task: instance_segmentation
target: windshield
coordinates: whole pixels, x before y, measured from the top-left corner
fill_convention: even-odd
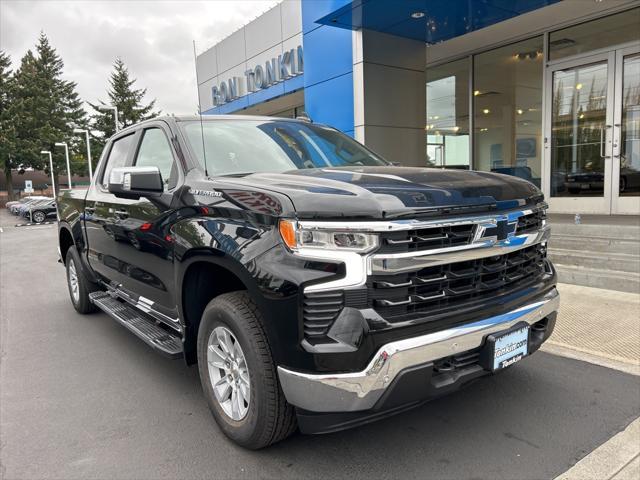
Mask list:
[[[199,163],[203,167],[203,136],[206,155],[207,170],[210,175],[223,175],[244,174],[260,172],[281,172],[298,169],[349,166],[380,166],[389,164],[349,137],[331,128],[299,122],[275,119],[273,120],[227,120],[203,121],[202,129],[199,121],[180,122],[181,127]]]

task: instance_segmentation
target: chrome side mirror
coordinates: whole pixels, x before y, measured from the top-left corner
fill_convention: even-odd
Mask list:
[[[154,166],[146,167],[120,167],[112,169],[110,173],[108,191],[118,197],[136,199],[146,196],[152,196],[163,193],[164,187],[161,174],[158,168]]]

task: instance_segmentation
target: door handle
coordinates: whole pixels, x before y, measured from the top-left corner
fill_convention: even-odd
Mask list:
[[[604,151],[605,143],[605,130],[607,130],[613,127],[610,125],[605,125],[605,126],[601,128],[600,137],[600,157],[604,159],[612,157],[605,155]]]
[[[125,210],[116,210],[114,213],[117,217],[122,218],[127,218],[129,215],[127,211]]]

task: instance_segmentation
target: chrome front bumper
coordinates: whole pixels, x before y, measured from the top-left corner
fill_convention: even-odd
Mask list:
[[[297,407],[314,412],[353,412],[371,409],[382,396],[395,379],[403,370],[478,348],[482,345],[486,336],[492,333],[507,329],[520,322],[535,323],[559,309],[559,295],[555,288],[539,300],[509,312],[472,323],[433,333],[389,343],[381,348],[363,371],[352,373],[328,374],[308,374],[277,367],[281,385],[288,402]]]

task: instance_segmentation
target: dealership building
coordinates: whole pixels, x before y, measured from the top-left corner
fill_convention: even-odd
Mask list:
[[[482,170],[520,176],[538,185],[546,194],[552,212],[615,215],[640,215],[640,0],[285,0],[196,57],[201,110],[206,114],[238,114],[288,117],[307,116],[314,122],[329,124],[349,134],[389,160],[403,165]]]

